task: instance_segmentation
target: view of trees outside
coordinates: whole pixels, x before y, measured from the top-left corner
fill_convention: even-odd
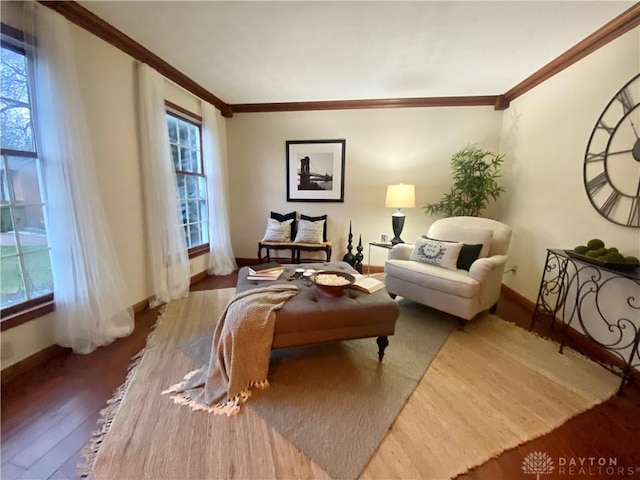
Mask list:
[[[187,247],[191,248],[208,243],[208,216],[206,184],[202,168],[200,138],[200,127],[167,112],[167,120],[172,158],[177,177],[178,193]]]
[[[0,130],[1,134],[0,201],[0,307],[5,308],[53,292],[53,284],[49,250],[47,241],[41,192],[41,171],[35,148],[28,89],[26,62],[24,54],[3,44],[0,53]]]

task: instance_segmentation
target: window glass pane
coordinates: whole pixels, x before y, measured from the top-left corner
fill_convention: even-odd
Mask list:
[[[1,245],[0,250],[1,255],[0,260],[0,276],[2,280],[0,283],[0,302],[2,307],[18,304],[27,300],[26,290],[22,274],[19,257],[15,246]]]
[[[207,198],[206,185],[206,179],[203,177],[197,177],[198,188],[197,195],[200,198],[205,199]],[[204,202],[204,203],[206,207],[206,202]],[[205,216],[202,218],[206,218],[206,214]]]
[[[180,163],[179,150],[177,146],[175,145],[171,145],[171,152],[173,164],[175,170],[180,170]]]
[[[188,217],[190,223],[196,222],[199,221],[198,214],[198,202],[196,201],[187,201],[187,205]]]
[[[202,243],[205,244],[209,243],[209,241],[208,222],[203,222],[202,221],[201,226]]]
[[[181,163],[180,170],[187,172],[190,172],[191,162],[189,149],[182,147],[180,147],[180,151]]]
[[[200,224],[192,224],[190,226],[191,244],[193,246],[197,246],[202,244],[202,242],[200,232]]]
[[[192,150],[191,155],[191,171],[195,173],[202,173],[201,170],[200,165],[199,152],[195,150]]]
[[[191,199],[197,197],[198,189],[198,179],[199,177],[191,175],[187,175],[186,178],[186,193],[187,193],[186,197]]]
[[[195,150],[199,150],[199,130],[196,126],[192,125],[191,127],[190,138],[190,147]]]
[[[0,117],[1,144],[2,148],[31,152],[35,151],[34,147],[28,91],[26,63],[24,55],[2,47],[0,55],[0,98],[1,102]]]
[[[186,225],[182,228],[184,228],[184,232],[187,246],[187,248],[191,248],[190,238],[189,229],[187,225]]]
[[[24,260],[26,271],[26,285],[31,297],[35,297],[43,295],[53,290],[53,280],[48,249],[33,247],[24,247]]]
[[[176,119],[170,115],[167,115],[168,128],[169,134],[169,138],[171,143],[177,143],[178,139],[177,126],[177,119]]]
[[[185,122],[180,120],[178,125],[179,131],[179,136],[180,144],[186,146],[190,145],[189,144],[189,131],[188,124]]]
[[[178,191],[178,199],[182,199],[186,198],[186,193],[185,188],[186,182],[185,177],[187,177],[183,174],[176,174],[177,185]]]

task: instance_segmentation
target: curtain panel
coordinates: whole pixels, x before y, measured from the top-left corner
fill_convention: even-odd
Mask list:
[[[74,53],[69,23],[62,16],[34,2],[25,2],[25,24],[33,35],[28,35],[26,40],[31,43],[27,49],[34,126],[38,155],[42,164],[45,202],[47,206],[45,216],[48,239],[50,244],[56,309],[53,314],[56,342],[62,346],[72,348],[74,352],[86,354],[132,332],[134,327],[133,314],[128,302],[124,280],[120,269],[100,196],[92,149],[76,72]]]
[[[203,153],[204,167],[207,184],[207,190],[209,209],[209,228],[210,250],[208,268],[208,273],[212,275],[227,275],[233,272],[237,267],[231,243],[228,198],[228,178],[226,152],[222,139],[222,125],[223,119],[216,109],[209,103],[202,101],[203,135]]]
[[[150,303],[153,307],[188,295],[190,282],[190,266],[177,195],[177,185],[176,176],[171,156],[164,100],[164,81],[161,75],[146,64],[138,63],[138,70],[140,137],[143,172],[143,183],[148,251],[148,265],[150,273],[153,297]]]

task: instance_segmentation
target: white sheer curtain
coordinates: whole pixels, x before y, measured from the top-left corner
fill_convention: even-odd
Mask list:
[[[183,228],[179,220],[181,216],[178,203],[176,175],[171,157],[163,92],[164,80],[159,73],[147,65],[140,63],[138,67],[140,136],[143,170],[146,224],[149,253],[149,266],[154,297],[151,302],[152,307],[188,295],[190,280],[190,268]]]
[[[82,100],[80,96],[69,24],[63,17],[32,1],[25,4],[25,21],[31,26],[37,46],[32,45],[29,51],[31,80],[31,98],[35,113],[32,117],[35,126],[37,150],[43,166],[44,193],[47,206],[47,232],[51,250],[56,310],[54,314],[56,340],[60,345],[71,348],[78,353],[88,353],[132,332],[134,327],[133,314],[126,297],[126,290],[102,206]]]
[[[208,273],[214,275],[226,275],[232,273],[237,267],[234,254],[231,246],[227,188],[227,164],[224,146],[222,142],[221,128],[223,120],[214,107],[206,102],[202,101],[203,135],[203,156],[205,173],[207,181],[207,190],[209,210],[209,232],[210,248]]]

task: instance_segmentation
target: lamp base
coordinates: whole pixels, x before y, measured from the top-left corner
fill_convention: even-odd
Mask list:
[[[399,237],[402,232],[405,220],[405,215],[397,212],[392,215],[392,225],[394,236],[395,237],[391,240],[391,244],[394,245],[405,242]]]

